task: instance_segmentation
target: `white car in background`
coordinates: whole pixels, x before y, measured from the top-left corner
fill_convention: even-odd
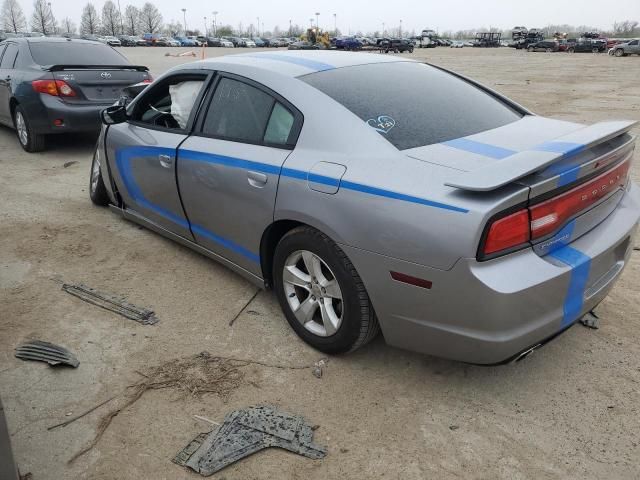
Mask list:
[[[463,48],[464,46],[463,42],[459,41],[453,41],[450,46],[450,48]]]
[[[243,38],[241,39],[244,47],[251,48],[255,48],[256,46],[255,42],[252,40],[248,38]]]
[[[226,39],[222,38],[221,37],[220,42],[221,47],[229,48],[233,48],[235,47],[233,43]]]

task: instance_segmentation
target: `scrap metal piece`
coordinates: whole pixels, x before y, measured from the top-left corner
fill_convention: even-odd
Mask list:
[[[68,365],[77,368],[80,363],[73,354],[63,347],[51,343],[38,340],[33,340],[23,344],[16,349],[15,357],[27,360],[33,360],[46,362],[51,366],[62,365]]]
[[[62,289],[66,292],[94,305],[108,310],[145,325],[157,324],[158,320],[154,311],[127,303],[124,298],[98,291],[94,289],[81,284],[76,285],[70,284],[63,284]]]
[[[207,434],[201,434],[193,440],[173,459],[174,463],[188,467],[204,476],[209,476],[239,460],[265,448],[276,447],[285,449],[313,459],[320,459],[326,456],[326,448],[313,443],[313,428],[300,416],[288,414],[269,406],[259,406],[234,411],[229,413],[220,427]]]
[[[600,321],[599,317],[592,310],[586,314],[579,320],[582,325],[589,328],[594,329],[599,329]]]

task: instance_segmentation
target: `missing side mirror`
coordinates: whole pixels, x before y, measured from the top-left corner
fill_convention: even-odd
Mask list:
[[[101,111],[101,117],[103,124],[108,125],[124,123],[127,119],[126,107],[121,105],[113,105]]]

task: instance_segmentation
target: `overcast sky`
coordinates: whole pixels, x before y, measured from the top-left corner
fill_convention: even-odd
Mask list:
[[[403,29],[420,31],[425,28],[436,29],[440,31],[495,27],[508,29],[516,25],[523,25],[529,28],[555,24],[587,25],[609,30],[614,21],[628,20],[640,20],[640,0],[618,0],[607,2],[600,0],[384,0],[318,0],[314,2],[307,0],[228,0],[222,1],[200,0],[154,0],[154,4],[160,9],[165,22],[182,20],[182,8],[186,8],[187,27],[204,30],[204,16],[210,21],[213,11],[218,11],[218,24],[230,24],[236,28],[240,21],[246,26],[251,23],[257,23],[257,16],[267,31],[277,25],[284,29],[288,28],[289,18],[295,24],[308,25],[310,17],[315,19],[315,12],[320,12],[320,26],[326,29],[333,29],[333,13],[337,14],[337,26],[343,33],[381,30],[383,21],[387,28],[397,28],[401,19]],[[51,0],[53,13],[59,21],[67,16],[79,24],[81,10],[87,0]],[[32,12],[32,0],[19,0],[29,20]],[[145,0],[120,0],[122,11],[128,3],[141,7]],[[95,0],[99,13],[105,0]]]

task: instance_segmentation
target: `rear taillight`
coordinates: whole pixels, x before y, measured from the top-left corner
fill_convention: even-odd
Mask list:
[[[479,253],[479,259],[493,258],[499,254],[508,253],[526,245],[530,242],[541,239],[557,231],[578,214],[588,209],[610,193],[626,185],[630,168],[630,161],[628,160],[614,168],[568,191],[550,199],[519,210],[514,213],[509,213],[499,216],[490,222]]]
[[[153,77],[149,74],[147,74],[145,78],[142,81],[142,83],[152,83],[153,81]]]
[[[61,80],[36,80],[32,82],[32,87],[36,92],[50,95],[55,96],[72,97],[77,96],[75,92],[65,81]]]

